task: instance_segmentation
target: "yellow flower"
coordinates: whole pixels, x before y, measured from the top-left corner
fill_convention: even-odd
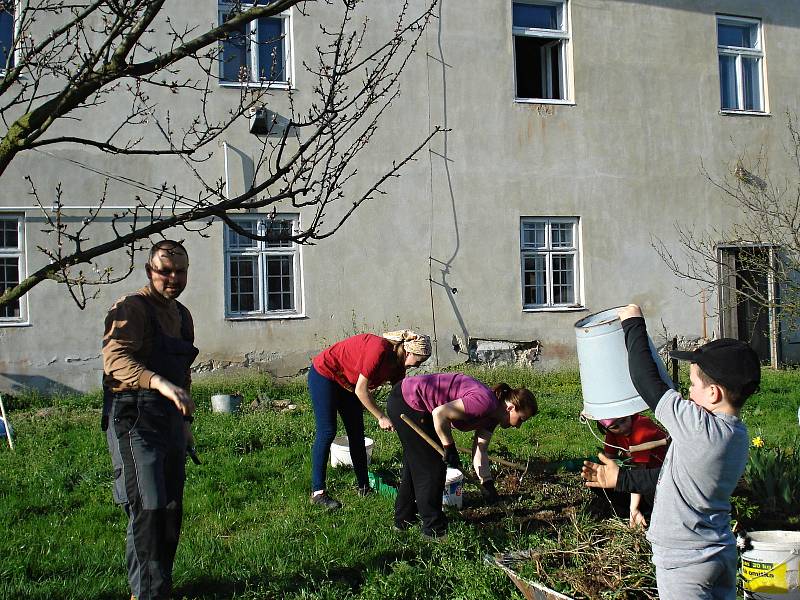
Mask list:
[[[753,438],[751,443],[753,447],[755,447],[760,448],[764,446],[764,440],[759,436],[757,436]]]

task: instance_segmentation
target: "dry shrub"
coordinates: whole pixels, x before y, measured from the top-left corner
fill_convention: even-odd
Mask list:
[[[539,582],[555,590],[575,598],[630,600],[653,600],[657,598],[655,570],[650,561],[651,549],[643,530],[629,528],[627,520],[609,519],[598,522],[579,514],[571,518],[570,525],[559,529],[557,539],[530,552],[528,561],[518,566],[521,577]]]

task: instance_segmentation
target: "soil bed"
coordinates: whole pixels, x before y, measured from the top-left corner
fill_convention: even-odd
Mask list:
[[[491,529],[501,522],[517,531],[536,534],[540,529],[545,541],[538,548],[512,549],[499,557],[501,562],[529,581],[534,581],[574,598],[656,599],[654,570],[650,562],[650,547],[641,530],[634,531],[627,527],[627,495],[620,495],[615,499],[585,487],[578,473],[540,471],[526,474],[520,480],[519,473],[509,470],[499,473],[495,480],[502,502],[487,506],[477,492],[466,491],[461,517],[478,529]]]
[[[578,473],[538,471],[527,473],[520,479],[518,471],[506,470],[497,473],[495,482],[502,501],[494,505],[486,505],[474,485],[467,484],[464,496],[464,507],[460,512],[461,519],[490,535],[502,522],[503,528],[526,533],[541,532],[545,541],[537,548],[510,549],[498,559],[528,581],[535,581],[576,599],[626,599],[647,600],[657,598],[654,568],[650,562],[651,549],[643,530],[631,530],[628,526],[628,494],[609,495],[585,487]],[[759,510],[740,521],[747,531],[777,529],[800,529],[796,518]]]

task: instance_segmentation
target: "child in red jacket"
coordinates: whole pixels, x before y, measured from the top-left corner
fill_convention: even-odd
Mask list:
[[[667,449],[668,435],[649,418],[640,414],[613,419],[603,419],[598,421],[598,428],[605,436],[604,453],[611,458],[618,458],[629,459],[634,468],[661,468]],[[631,527],[640,526],[644,528],[647,524],[646,516],[642,511],[642,494],[631,493],[630,502],[630,512],[629,523]],[[652,499],[649,499],[648,505],[652,507]],[[640,445],[645,447],[637,449]]]

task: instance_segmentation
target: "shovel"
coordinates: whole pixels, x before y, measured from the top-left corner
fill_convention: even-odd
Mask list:
[[[422,438],[435,450],[444,458],[445,453],[442,447],[432,438],[425,431],[420,428],[418,424],[404,414],[400,414],[400,418]],[[466,473],[462,472],[465,481],[468,481],[472,483],[479,484],[476,478]],[[460,451],[462,449],[456,448]]]
[[[410,427],[421,437],[435,450],[444,458],[445,453],[442,447],[435,441],[411,419],[404,414],[399,415],[403,421]]]
[[[404,414],[400,414],[401,418],[407,424],[443,457],[444,457],[444,451],[438,443],[434,440],[413,421]],[[527,471],[528,467],[529,466],[509,461],[492,455],[487,455],[490,461],[521,471]],[[458,452],[469,453],[469,450],[461,447],[457,447]]]

